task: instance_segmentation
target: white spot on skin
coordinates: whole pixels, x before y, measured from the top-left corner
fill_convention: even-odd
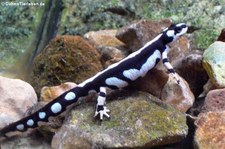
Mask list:
[[[51,106],[51,111],[54,113],[59,113],[62,109],[62,107],[60,103],[57,102],[55,103]]]
[[[19,130],[23,130],[24,129],[24,125],[22,124],[20,124],[15,127]]]
[[[119,88],[121,88],[126,86],[129,84],[127,82],[122,80],[115,77],[111,77],[107,79],[106,78],[105,82],[108,86],[109,85],[115,86]]]
[[[137,79],[140,75],[138,74],[140,73],[139,70],[135,69],[128,69],[130,70],[125,70],[123,73],[124,76],[129,79],[133,81]]]
[[[169,47],[167,45],[166,48],[162,54],[162,59],[163,59],[167,58],[167,54],[169,51]]]
[[[156,61],[159,57],[159,60],[161,58],[161,54],[160,51],[156,50],[155,51],[150,57],[149,57],[145,63],[145,65],[144,63],[140,70],[140,74],[142,77],[146,75],[146,73],[156,65]]]
[[[131,79],[133,81],[137,79],[138,77],[142,77],[145,76],[148,71],[154,67],[156,63],[156,59],[158,58],[162,58],[161,57],[160,51],[156,50],[155,51],[147,60],[142,66],[140,70],[134,69],[125,70],[123,73],[123,75],[129,79]]]
[[[168,37],[174,37],[174,32],[175,34],[174,30],[168,30],[166,34],[167,34]]]
[[[28,127],[29,126],[32,126],[34,123],[35,122],[31,119],[30,118],[27,122]]]
[[[78,87],[82,87],[86,85],[87,83],[91,82],[100,75],[109,70],[110,69],[114,68],[120,64],[121,63],[131,58],[136,56],[137,55],[143,50],[154,42],[158,40],[162,35],[163,34],[160,34],[152,40],[147,43],[140,49],[132,53],[122,60],[118,62],[111,65],[106,69],[105,70],[98,73],[94,76],[88,79],[82,83],[78,85]]]
[[[39,117],[40,119],[44,119],[46,115],[46,113],[44,112],[39,112]]]
[[[68,100],[73,100],[77,97],[76,96],[74,92],[70,92],[66,94],[65,99]]]

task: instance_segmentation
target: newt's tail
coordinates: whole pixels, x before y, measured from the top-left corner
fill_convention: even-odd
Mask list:
[[[77,101],[79,97],[84,96],[80,87],[76,87],[64,93],[55,99],[50,102],[42,108],[34,113],[22,119],[8,125],[0,130],[0,137],[7,137],[7,133],[15,131],[23,132],[27,130],[29,128],[34,128],[38,127],[38,122],[48,122],[48,118],[52,116],[56,116],[60,114],[65,111],[67,107]]]

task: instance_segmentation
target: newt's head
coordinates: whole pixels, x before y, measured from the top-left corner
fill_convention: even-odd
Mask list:
[[[188,26],[184,23],[180,23],[178,24],[173,24],[169,27],[167,28],[162,31],[162,35],[164,43],[166,43],[166,44],[174,41],[181,36],[187,32],[188,28]]]

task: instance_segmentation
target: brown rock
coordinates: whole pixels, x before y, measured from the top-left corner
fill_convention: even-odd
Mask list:
[[[60,84],[67,81],[72,82],[80,83],[90,77],[94,75],[102,69],[102,65],[100,63],[100,57],[99,52],[95,48],[82,38],[78,36],[69,36],[59,36],[52,40],[46,48],[35,58],[34,63],[33,70],[30,82],[31,82],[37,92],[40,93],[41,88],[44,86],[51,86]]]
[[[0,76],[0,128],[4,127],[6,125],[22,118],[28,109],[34,105],[37,101],[37,97],[35,92],[32,86],[29,84],[21,80],[15,79],[11,79],[3,77]]]
[[[59,115],[55,117],[50,117],[48,123],[42,122],[44,123],[40,123],[39,121],[39,129],[38,127],[39,132],[43,135],[46,140],[51,140],[53,136],[57,131],[63,124],[63,120],[71,114],[71,109],[80,104],[83,103],[89,102],[97,99],[97,94],[93,93],[91,93],[87,96],[79,99],[79,101],[69,106],[66,111]],[[67,82],[57,86],[47,87],[43,87],[41,91],[41,101],[43,101],[44,102],[39,102],[29,109],[29,111],[28,115],[29,115],[35,112],[43,107],[49,102],[55,99],[63,93],[77,86],[75,83],[71,82]]]
[[[92,44],[94,45],[94,47],[102,46],[111,47],[120,48],[118,49],[125,47],[125,44],[116,38],[115,36],[117,32],[117,30],[102,30],[98,31],[92,31],[85,34],[84,37],[85,38]]]
[[[13,137],[9,139],[2,141],[1,140],[0,147],[2,149],[52,149],[49,143],[50,142],[48,142],[42,137],[39,136],[41,135],[35,135],[31,134],[33,135],[29,135],[25,137],[20,136],[16,137]]]
[[[55,99],[63,93],[77,86],[78,85],[72,82],[67,82],[62,84],[61,85],[48,87],[48,86],[43,87],[41,91],[41,95],[40,100],[45,103],[47,103]],[[97,99],[97,93],[90,93],[89,95],[83,98],[80,98],[79,103],[88,102],[94,100],[92,99]],[[36,112],[34,111],[39,109],[35,108],[31,111]]]
[[[130,88],[133,88],[142,91],[148,92],[155,96],[160,97],[161,97],[162,88],[163,88],[167,81],[169,77],[167,73],[166,73],[162,70],[155,68],[154,68],[147,73],[145,77],[141,78],[130,85]]]
[[[125,53],[118,49],[114,47],[109,47],[101,46],[103,47],[98,47],[99,50],[101,54],[101,61],[104,68],[107,68],[108,66],[121,60],[125,57]]]
[[[189,87],[188,83],[182,78],[178,76],[180,81],[178,85],[177,82],[171,74],[168,81],[165,85],[162,90],[161,97],[161,99],[177,108],[179,110],[183,112],[185,112],[191,107],[192,107],[195,100],[195,98]]]
[[[195,50],[191,50],[193,51],[188,52],[182,59],[176,62],[174,62],[174,67],[177,73],[185,79],[188,83],[192,91],[196,97],[203,91],[202,89],[204,84],[207,82],[208,78],[208,76],[206,72],[202,66],[203,51]]]
[[[71,82],[67,82],[65,83],[64,83],[58,86],[47,87],[47,86],[42,88],[41,91],[41,93],[40,100],[45,102],[49,102],[54,99],[61,95],[63,93],[77,86],[75,83]]]
[[[171,25],[172,23],[170,20],[154,21],[141,20],[129,25],[122,28],[117,32],[116,37],[127,45],[132,51],[132,52],[137,50],[143,46],[144,46],[144,44],[151,40],[155,37],[165,28]]]
[[[225,42],[225,27],[221,32],[217,40],[218,41],[220,41]]]
[[[104,67],[105,68],[106,68],[110,65],[121,60],[122,59],[127,55],[128,55],[128,51],[126,45],[115,37],[117,30],[101,30],[99,31],[92,31],[85,34],[84,37],[85,38],[96,48],[98,49],[101,55],[101,62]]]
[[[190,42],[187,37],[183,36],[181,37],[176,41],[171,44],[170,45],[170,49],[171,47],[169,54],[168,52],[168,57],[171,63],[171,64],[175,66],[178,62],[179,64],[181,60],[186,57],[186,56],[190,51]]]
[[[205,99],[204,104],[202,108],[201,112],[218,111],[225,111],[225,89],[217,89],[213,90],[210,90]]]
[[[213,83],[211,80],[212,79],[208,79],[207,83],[203,86],[203,92],[198,96],[203,97],[205,97],[210,90],[218,89],[219,88],[215,85]]]
[[[36,129],[29,129],[25,132],[22,134],[20,134],[21,137],[21,135],[25,136],[29,136],[29,134],[34,134],[35,132],[41,133],[42,135],[45,139],[46,140],[50,142],[52,138],[52,137],[63,124],[64,117],[70,115],[69,110],[65,112],[64,113],[59,115],[55,117],[52,117],[48,118],[48,122],[38,122],[38,128]],[[35,105],[28,109],[25,116],[28,116],[37,111],[45,106],[46,106],[47,102],[37,102]]]
[[[225,147],[225,118],[225,111],[221,111],[223,112],[210,112],[203,114],[201,114],[195,124],[197,127],[196,133],[195,134],[195,138],[196,146],[200,149],[224,149]]]

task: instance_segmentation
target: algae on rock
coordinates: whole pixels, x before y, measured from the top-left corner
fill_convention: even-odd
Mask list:
[[[225,43],[220,41],[216,41],[205,50],[203,56],[203,66],[210,78],[213,84],[220,88],[225,87]]]
[[[186,124],[186,119],[184,114],[180,112],[156,98],[149,94],[141,92],[126,96],[120,97],[116,100],[111,101],[107,103],[107,107],[111,110],[111,116],[112,116],[110,120],[105,119],[105,120],[101,122],[92,118],[95,110],[95,104],[91,103],[85,104],[75,107],[72,111],[72,116],[68,119],[66,124],[57,132],[53,139],[52,144],[53,149],[59,146],[64,147],[74,147],[78,145],[81,147],[91,147],[96,146],[109,148],[128,147],[151,147],[159,145],[163,145],[179,141],[187,135],[188,128]]]
[[[34,64],[32,74],[30,80],[31,84],[35,87],[36,92],[40,93],[41,88],[44,86],[49,86],[58,85],[65,82],[71,82],[80,83],[85,80],[94,75],[102,69],[102,66],[100,62],[100,56],[97,50],[91,45],[81,37],[77,36],[70,36],[67,35],[63,36],[59,36],[53,39],[49,44],[34,60]]]

